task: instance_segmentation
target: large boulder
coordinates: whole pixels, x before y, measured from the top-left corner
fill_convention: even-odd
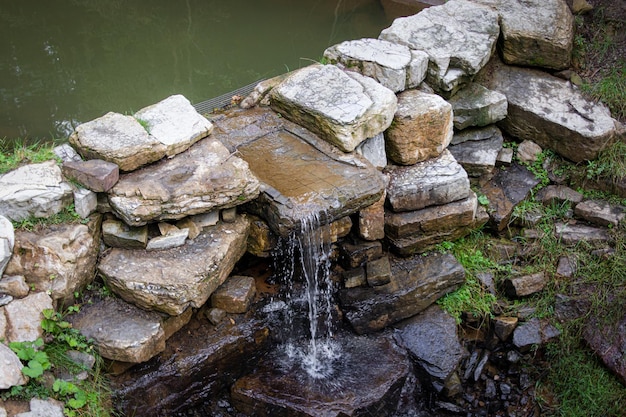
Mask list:
[[[384,131],[391,124],[398,100],[393,92],[372,79],[353,72],[345,72],[333,65],[313,65],[295,72],[270,91],[271,107],[291,120],[307,128],[345,152],[351,152],[363,141]]]
[[[451,105],[437,95],[414,90],[409,90],[398,95],[398,107],[391,127],[385,132],[387,157],[394,163],[401,165],[412,165],[425,160],[439,156],[449,144],[453,135],[453,114]]]
[[[189,240],[181,247],[158,251],[113,249],[102,257],[98,270],[112,290],[127,301],[145,309],[159,311],[172,315],[179,315],[189,307],[200,308],[209,297],[227,278],[237,262],[246,251],[249,221],[245,216],[239,216],[234,223],[220,223],[216,226],[208,227],[194,240]]]
[[[56,304],[65,306],[73,304],[75,291],[80,291],[93,280],[99,252],[101,215],[97,215],[87,224],[71,224],[53,225],[38,231],[30,231],[20,230],[16,231],[15,249],[14,254],[6,269],[6,275],[20,275],[26,277],[26,282],[36,290],[46,292],[50,295]]]
[[[508,116],[498,124],[504,131],[521,140],[531,140],[544,148],[548,148],[575,162],[595,159],[600,151],[612,142],[616,132],[615,121],[611,117],[610,112],[604,105],[588,100],[568,82],[540,71],[524,68],[506,66],[494,62],[481,78],[480,82],[490,89],[498,91],[505,95],[508,101]]]
[[[44,218],[56,214],[72,203],[73,197],[72,188],[69,183],[65,182],[62,176],[61,170],[54,161],[47,161],[42,163],[26,165],[0,176],[0,214],[13,221],[20,221],[32,217]]]
[[[574,35],[574,18],[565,0],[471,0],[477,3],[490,5],[495,8],[500,16],[501,36],[499,44],[503,60],[508,64],[520,66],[533,66],[554,69],[564,69],[569,67],[571,58]]]
[[[411,49],[423,51],[429,55],[429,66],[426,81],[434,88],[444,95],[449,96],[469,81],[489,60],[495,49],[500,30],[498,22],[498,15],[492,8],[480,6],[467,0],[450,0],[443,5],[428,8],[415,15],[394,20],[391,26],[381,32],[378,38],[407,46]]]
[[[418,86],[425,79],[428,62],[428,56],[422,51],[411,51],[408,47],[382,40],[374,39],[361,39],[359,40],[346,41],[330,47],[324,51],[324,57],[333,64],[338,64],[363,75],[371,77],[384,86],[395,92]]]
[[[232,154],[217,139],[208,138],[193,146],[185,152],[170,159],[166,159],[140,170],[122,175],[116,185],[109,191],[108,198],[112,208],[129,226],[140,226],[152,222],[170,219],[180,219],[189,215],[207,212],[218,209],[234,207],[256,198],[259,192],[259,183],[244,160]]]

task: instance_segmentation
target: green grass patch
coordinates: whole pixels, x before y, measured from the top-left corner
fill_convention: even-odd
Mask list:
[[[582,86],[583,90],[594,98],[601,101],[607,105],[611,111],[612,115],[617,118],[622,118],[626,117],[626,60],[621,60],[618,66],[611,69],[609,73],[596,83],[592,84],[586,83]]]
[[[586,175],[587,179],[600,179],[605,178],[611,181],[618,181],[626,178],[626,143],[618,141],[603,149],[595,160],[587,162],[586,171]],[[626,85],[624,85],[624,94],[626,94]],[[624,105],[626,105],[626,95],[624,98]]]
[[[60,159],[54,154],[53,149],[57,144],[46,142],[39,142],[29,143],[23,140],[11,141],[5,138],[0,140],[0,175],[28,163],[38,163],[50,160],[54,160],[60,163]]]
[[[35,231],[50,225],[73,223],[84,223],[88,222],[88,219],[83,219],[76,212],[73,204],[68,207],[64,207],[59,213],[43,218],[31,217],[18,221],[12,222],[15,229],[18,230],[22,230]]]

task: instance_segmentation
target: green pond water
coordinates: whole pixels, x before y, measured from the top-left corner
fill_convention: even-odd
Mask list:
[[[268,78],[309,64],[320,59],[325,48],[344,40],[378,36],[381,30],[390,24],[378,0],[36,0],[1,0],[0,5],[0,140],[5,142],[17,139],[64,139],[79,124],[96,118],[110,111],[131,113],[173,94],[183,94],[193,103],[204,101],[264,78]]]

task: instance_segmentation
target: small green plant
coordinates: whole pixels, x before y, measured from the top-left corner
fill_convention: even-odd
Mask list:
[[[135,117],[134,117],[137,121],[144,129],[147,133],[151,133],[150,132],[151,127],[149,122],[147,120]]]
[[[43,339],[39,338],[34,341],[16,342],[9,343],[9,346],[16,354],[20,359],[26,363],[22,369],[22,373],[30,378],[37,378],[43,375],[44,371],[50,369],[51,365],[47,353],[41,350],[44,344]]]
[[[586,175],[587,179],[595,179],[606,178],[612,181],[617,181],[626,178],[626,143],[617,140],[616,142],[601,151],[596,159],[592,161],[588,161],[586,168]]]

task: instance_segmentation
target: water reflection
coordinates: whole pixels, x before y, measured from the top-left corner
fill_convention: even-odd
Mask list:
[[[53,2],[42,0],[4,1],[0,9],[0,137],[65,137],[77,123],[88,121],[109,111],[132,112],[176,93],[181,93],[195,103],[227,92],[262,78],[269,77],[307,64],[319,58],[326,47],[342,40],[376,36],[388,24],[378,0],[315,0],[304,2],[289,0],[132,0],[68,0]]]

